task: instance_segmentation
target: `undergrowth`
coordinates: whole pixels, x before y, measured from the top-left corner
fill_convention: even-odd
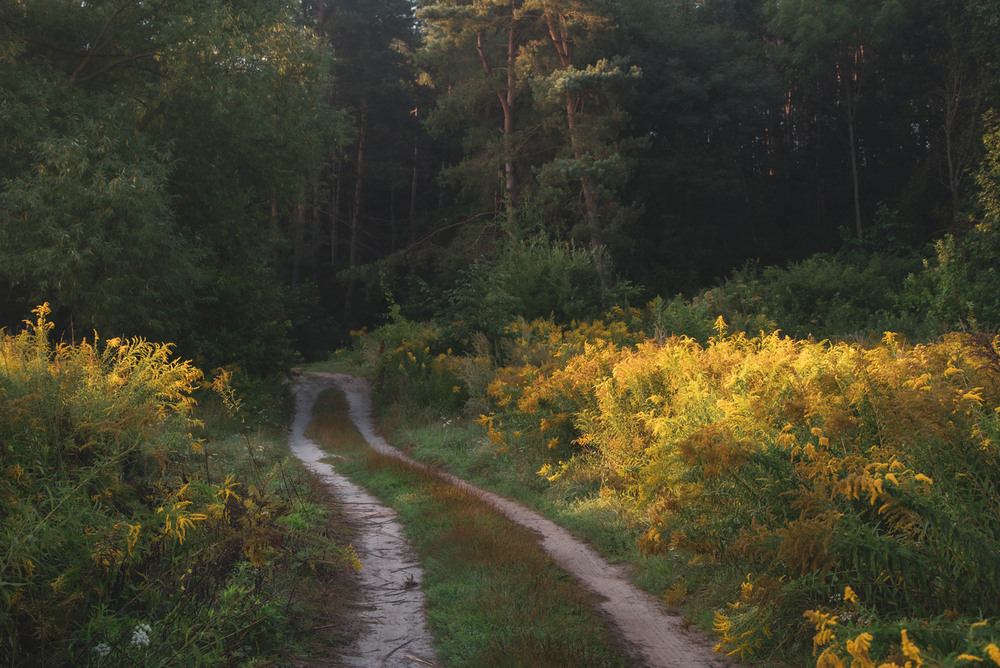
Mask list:
[[[643,581],[675,605],[693,604],[688,614],[712,626],[720,638],[718,650],[747,659],[775,659],[826,666],[957,666],[998,660],[1000,639],[1000,459],[1000,339],[987,334],[950,334],[930,343],[910,344],[898,335],[839,342],[791,339],[775,331],[733,332],[721,317],[698,328],[696,337],[673,334],[663,325],[684,311],[659,302],[646,309],[616,310],[606,320],[558,326],[549,321],[512,322],[501,340],[450,340],[432,324],[395,323],[357,339],[377,378],[384,413],[403,427],[417,456],[438,460],[540,506],[617,556],[641,564]],[[447,420],[467,420],[454,441],[445,436]],[[469,419],[477,421],[480,435],[469,439]]]
[[[232,424],[226,433],[217,417],[212,437],[203,438],[193,395],[204,382],[201,372],[189,363],[172,359],[170,346],[136,339],[53,344],[47,304],[35,310],[37,318],[17,334],[0,333],[0,635],[0,663],[10,666],[65,665],[123,666],[258,665],[284,655],[304,641],[296,628],[310,611],[309,583],[319,577],[338,580],[352,554],[328,533],[327,513],[300,474],[284,461],[280,439]],[[238,403],[222,372],[213,383],[231,409]]]

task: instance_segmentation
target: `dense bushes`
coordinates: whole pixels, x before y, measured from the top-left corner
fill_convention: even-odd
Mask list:
[[[959,655],[987,657],[1000,639],[996,626],[980,622],[1000,616],[1000,418],[1000,337],[954,333],[932,343],[912,345],[889,333],[875,344],[797,340],[776,333],[731,333],[720,316],[704,340],[665,334],[663,324],[695,321],[679,304],[659,301],[646,310],[617,310],[609,321],[558,326],[546,321],[513,323],[497,346],[461,356],[440,349],[431,364],[420,362],[420,350],[435,350],[435,331],[424,326],[422,338],[405,338],[378,360],[384,383],[401,391],[399,373],[407,376],[408,392],[424,399],[452,394],[466,398],[496,452],[534,464],[548,483],[629,507],[639,547],[651,554],[678,551],[748,575],[716,620],[722,650],[748,657],[765,655],[781,644],[814,646],[823,666],[875,657],[902,665],[916,654],[931,665],[960,665]]]
[[[625,280],[610,286],[603,286],[600,277],[609,261],[604,252],[569,244],[552,243],[541,239],[530,241],[510,241],[493,261],[478,260],[468,267],[459,283],[448,292],[447,304],[441,309],[440,318],[444,322],[457,324],[460,330],[482,332],[493,340],[501,337],[506,326],[518,317],[527,320],[550,318],[561,323],[598,317],[608,307],[625,302],[639,291]]]
[[[5,665],[189,665],[243,661],[287,642],[293,591],[282,577],[298,564],[341,558],[342,552],[326,539],[308,537],[321,513],[314,502],[292,490],[293,474],[278,463],[251,437],[206,443],[197,438],[192,393],[203,377],[191,364],[172,359],[169,346],[130,339],[51,345],[47,305],[36,309],[37,319],[16,336],[0,332],[0,549],[0,661]],[[223,374],[214,384],[232,401]]]
[[[359,340],[379,374],[379,388],[447,410],[463,407],[483,428],[483,446],[533,469],[559,494],[606,505],[631,523],[641,551],[741,574],[714,619],[722,651],[758,658],[776,651],[811,653],[819,666],[957,666],[1000,658],[1000,425],[1000,325],[997,208],[987,195],[995,193],[996,173],[983,171],[982,220],[963,236],[940,239],[926,261],[897,247],[892,253],[857,247],[779,268],[746,267],[720,286],[689,299],[655,300],[644,309],[614,308],[601,320],[560,317],[517,318],[516,298],[491,314],[492,302],[472,299],[500,282],[471,283],[466,304],[477,306],[477,316],[440,325],[398,321]],[[677,576],[666,597],[675,601],[704,584]]]

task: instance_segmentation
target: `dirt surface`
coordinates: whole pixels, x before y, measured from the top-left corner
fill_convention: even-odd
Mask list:
[[[591,548],[558,525],[521,505],[472,485],[452,475],[436,471],[412,460],[391,446],[376,433],[371,408],[371,390],[367,380],[339,374],[312,374],[316,380],[304,380],[314,386],[336,386],[345,392],[350,408],[350,416],[373,449],[436,473],[453,484],[476,494],[493,505],[513,521],[536,532],[543,548],[559,566],[571,574],[586,588],[601,597],[601,610],[614,624],[624,638],[634,646],[650,668],[721,668],[738,665],[713,652],[711,641],[702,634],[684,629],[680,617],[668,611],[662,602],[631,584],[627,568],[611,566]]]
[[[435,666],[435,656],[424,614],[424,597],[420,586],[422,573],[412,548],[403,536],[402,529],[394,511],[382,505],[365,491],[338,473],[323,459],[329,456],[305,435],[318,393],[334,386],[335,380],[329,376],[303,375],[294,384],[295,409],[289,435],[290,449],[328,488],[343,511],[346,520],[356,527],[357,535],[353,543],[362,565],[359,580],[361,593],[354,616],[358,621],[354,637],[339,657],[331,657],[329,665],[362,668]]]

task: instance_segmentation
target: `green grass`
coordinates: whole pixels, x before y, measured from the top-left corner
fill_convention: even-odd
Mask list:
[[[600,497],[599,486],[575,482],[570,485],[552,485],[536,473],[543,461],[533,462],[529,452],[510,451],[503,453],[486,438],[482,427],[466,417],[436,415],[424,407],[397,401],[391,405],[379,406],[380,426],[395,444],[404,449],[416,460],[445,469],[480,486],[529,506],[567,529],[596,548],[611,563],[629,563],[634,573],[633,583],[656,596],[662,596],[670,588],[681,587],[686,595],[670,602],[683,616],[685,621],[707,632],[711,632],[715,610],[726,610],[734,592],[738,593],[745,574],[730,567],[700,559],[680,550],[660,555],[642,554],[636,544],[643,518],[637,516],[626,498]]]
[[[340,391],[330,390],[319,396],[309,435],[342,458],[336,466],[397,511],[422,564],[429,622],[442,663],[447,666],[635,666],[635,662],[594,609],[594,601],[539,548],[533,534],[514,524],[479,499],[444,482],[431,473],[370,450],[348,419],[345,399]]]

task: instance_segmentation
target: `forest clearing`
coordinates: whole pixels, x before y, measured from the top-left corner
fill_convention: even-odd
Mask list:
[[[0,665],[308,666],[365,655],[449,665],[662,665],[712,639],[710,662],[827,668],[1000,667],[1000,18],[992,0],[0,0]],[[428,632],[363,646],[371,575],[424,611]],[[365,527],[413,548],[397,575],[381,577]],[[347,376],[370,382],[374,432],[347,417],[357,395]],[[651,598],[659,612],[624,612],[655,628],[643,638],[610,607]],[[615,591],[584,583],[574,557],[608,568]],[[410,459],[369,451],[380,435]],[[327,373],[337,374],[348,395],[324,391]],[[679,626],[685,642],[649,649]],[[337,504],[323,480],[356,500]],[[316,399],[312,428],[300,404]]]

